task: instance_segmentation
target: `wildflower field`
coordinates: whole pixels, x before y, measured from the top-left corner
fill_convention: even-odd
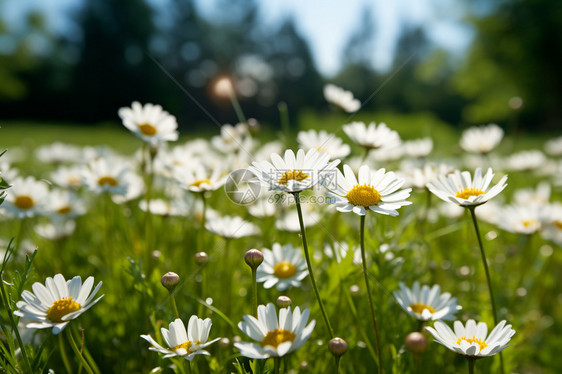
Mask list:
[[[8,373],[441,373],[560,373],[562,257],[562,138],[515,133],[491,123],[458,131],[428,114],[359,113],[352,98],[335,86],[325,91],[326,99],[336,105],[329,112],[301,112],[297,123],[284,123],[282,131],[242,116],[238,125],[209,126],[204,135],[178,132],[175,116],[158,105],[134,102],[130,107],[115,108],[115,124],[102,127],[70,127],[9,123],[0,128],[5,152],[0,158],[3,202],[0,207],[2,270],[0,324],[0,371]]]

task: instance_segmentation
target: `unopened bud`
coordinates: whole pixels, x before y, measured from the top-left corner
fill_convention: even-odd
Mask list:
[[[277,306],[281,308],[285,308],[290,306],[292,304],[292,300],[289,297],[285,296],[279,296],[276,301]]]
[[[195,262],[200,265],[205,265],[208,261],[208,256],[206,252],[199,252],[195,254]]]
[[[260,123],[254,118],[249,118],[247,122],[248,127],[251,134],[255,134],[259,132],[260,128]]]
[[[428,341],[426,337],[422,333],[418,332],[411,332],[406,336],[405,341],[405,345],[407,349],[411,352],[415,354],[420,354],[426,351],[428,345]]]
[[[308,371],[310,367],[309,368],[309,364],[305,361],[302,361],[300,364],[300,370],[303,371]]]
[[[254,270],[257,269],[264,259],[264,256],[262,252],[256,249],[251,249],[246,252],[246,253],[244,257],[245,262]]]
[[[164,275],[163,275],[161,279],[161,283],[168,291],[172,292],[179,283],[180,279],[179,275],[173,272],[169,272]]]
[[[348,346],[345,340],[341,338],[337,337],[331,339],[328,344],[328,347],[330,351],[335,357],[339,357],[346,353]]]

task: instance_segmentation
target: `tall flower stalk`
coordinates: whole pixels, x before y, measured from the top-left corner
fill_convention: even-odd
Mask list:
[[[294,196],[297,209],[303,245],[303,248],[307,265],[308,271],[315,294],[318,303],[326,326],[329,332],[331,339],[335,337],[334,331],[331,325],[329,320],[323,303],[319,293],[315,278],[313,271],[308,248],[303,216],[300,200],[300,192],[294,192],[293,195]]]
[[[381,373],[382,371],[382,356],[381,352],[380,339],[373,302],[370,288],[369,284],[367,267],[366,260],[364,240],[365,219],[366,215],[362,215],[360,218],[360,240],[363,274],[366,287],[370,310],[375,336],[377,350],[378,366],[378,372]]]

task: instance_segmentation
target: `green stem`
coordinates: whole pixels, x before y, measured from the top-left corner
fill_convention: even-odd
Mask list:
[[[299,192],[293,192],[295,199],[301,231],[304,252],[309,274],[312,285],[319,305],[321,310],[324,321],[329,332],[331,338],[335,338],[335,335],[329,320],[327,314],[320,296],[316,282],[313,272],[310,258],[307,244],[306,233],[304,224]]]
[[[475,360],[470,358],[468,358],[468,370],[469,374],[474,374],[474,370]]]
[[[252,284],[253,290],[252,294],[253,300],[253,309],[255,313],[256,318],[257,318],[258,298],[257,276],[257,269],[253,268],[252,269]]]
[[[152,192],[153,177],[152,170],[152,162],[153,156],[149,146],[145,143],[145,153],[146,161],[144,169],[146,193],[145,194],[146,205],[145,226],[145,240],[146,252],[148,261],[150,261],[150,255],[153,243],[152,242],[152,215],[150,209],[150,204]]]
[[[379,334],[375,315],[374,306],[372,299],[368,277],[365,251],[364,238],[365,221],[366,215],[362,215],[360,219],[360,241],[361,247],[362,265],[364,277],[370,309],[371,317],[374,329],[376,341],[378,361],[378,372],[382,374],[382,358]]]
[[[175,294],[174,292],[170,292],[171,301],[172,305],[176,318],[180,318],[176,302],[175,298]]]
[[[494,322],[495,327],[498,323],[497,318],[497,314],[491,279],[488,267],[485,253],[475,213],[475,206],[471,207],[468,207],[469,211],[470,211],[476,234],[478,242],[485,271],[487,282],[491,303]],[[505,373],[504,367],[503,356],[501,352],[499,353],[500,359],[501,374]]]
[[[341,356],[335,356],[335,373],[338,374],[339,374],[339,365]]]
[[[61,333],[59,336],[59,346],[61,357],[62,360],[65,368],[68,374],[71,374],[72,372],[71,366],[64,345],[63,337]]]
[[[22,218],[20,222],[20,226],[19,229],[18,234],[16,237],[15,246],[15,250],[20,250],[20,246],[22,241],[23,241],[23,237],[25,233],[26,229],[28,218]]]
[[[223,275],[224,281],[224,286],[223,290],[226,292],[225,309],[225,314],[230,315],[232,295],[232,287],[234,272],[229,270],[232,270],[229,258],[229,254],[230,250],[229,251],[230,243],[231,239],[227,238],[226,239],[224,251],[224,277]],[[226,275],[230,272],[230,276]]]
[[[86,360],[83,356],[81,351],[78,348],[73,338],[69,327],[66,330],[67,337],[71,346],[71,347],[75,354],[79,359],[81,363],[81,364],[86,370],[89,374],[95,374]]]
[[[205,192],[201,192],[200,194],[202,201],[202,214],[200,232],[199,240],[200,240],[198,244],[199,246],[199,251],[203,251],[205,250],[204,245],[205,225],[206,221],[206,216],[207,202],[205,196]]]
[[[280,357],[274,357],[274,369],[273,373],[275,374],[279,374],[280,372]]]

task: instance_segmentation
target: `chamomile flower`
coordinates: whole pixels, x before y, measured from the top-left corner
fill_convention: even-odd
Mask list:
[[[385,123],[379,123],[378,127],[373,121],[367,127],[364,122],[352,122],[351,124],[347,124],[342,127],[344,131],[353,142],[362,146],[368,149],[391,149],[397,147],[402,143],[397,132],[387,127]]]
[[[464,131],[463,132],[460,141],[460,145],[465,151],[474,153],[485,154],[491,151],[500,143],[503,138],[504,132],[497,124],[490,124],[486,126],[472,127]]]
[[[255,181],[266,187],[270,190],[287,192],[291,193],[298,192],[314,187],[322,180],[333,178],[339,160],[329,161],[330,156],[325,152],[320,152],[315,149],[311,149],[307,152],[299,148],[295,157],[293,150],[286,150],[283,159],[277,154],[271,154],[271,163],[267,161],[254,161],[248,170],[256,176]]]
[[[292,232],[300,232],[301,230],[299,221],[298,212],[294,210],[284,212],[275,220],[275,226],[278,230]],[[321,215],[317,212],[308,207],[310,206],[306,204],[303,208],[303,220],[305,227],[311,227],[319,223],[321,219]]]
[[[403,143],[403,147],[404,151],[407,156],[416,158],[420,158],[428,156],[431,152],[433,148],[433,140],[429,137],[425,137],[427,138],[423,138],[406,141]]]
[[[281,357],[300,348],[309,338],[315,326],[315,321],[313,320],[306,326],[310,313],[309,309],[305,309],[301,314],[300,307],[296,306],[291,314],[291,307],[279,309],[279,318],[277,318],[277,313],[273,303],[270,303],[266,306],[261,304],[258,308],[257,319],[249,314],[243,317],[244,321],[240,322],[238,326],[242,331],[258,343],[244,342],[237,342],[233,344],[240,352],[242,356],[257,359],[265,359],[271,357]]]
[[[10,182],[12,187],[6,190],[6,198],[2,207],[10,215],[19,219],[28,218],[44,214],[45,212],[45,204],[48,193],[48,188],[46,183],[37,180],[33,177],[29,176],[30,177],[23,178],[19,177]]]
[[[132,173],[131,165],[127,162],[119,158],[110,157],[112,158],[99,158],[91,161],[83,171],[83,177],[85,185],[93,192],[96,194],[106,193],[121,195],[125,195],[129,186],[129,181],[128,174]]]
[[[551,187],[550,183],[546,182],[540,182],[535,189],[531,187],[516,190],[513,195],[514,202],[520,205],[535,204],[535,205],[544,206],[548,204],[551,196]]]
[[[169,348],[165,348],[161,346],[149,335],[141,335],[140,337],[146,340],[152,345],[149,350],[158,352],[164,354],[163,358],[178,357],[182,357],[190,361],[197,355],[211,355],[204,349],[221,338],[217,338],[211,341],[207,341],[208,339],[212,323],[210,318],[202,319],[194,315],[189,319],[187,331],[182,320],[179,318],[169,324],[169,329],[161,328],[162,335],[166,343]]]
[[[189,213],[189,207],[188,202],[183,199],[176,198],[172,201],[169,201],[161,199],[156,199],[150,200],[148,207],[150,212],[155,215],[164,216],[187,216]],[[147,210],[147,201],[143,199],[144,200],[139,201],[139,208],[146,212]]]
[[[541,221],[541,213],[543,208],[537,205],[509,205],[501,208],[497,221],[498,227],[506,231],[514,233],[530,235],[540,230],[542,226]]]
[[[119,109],[118,114],[122,121],[124,126],[130,130],[134,134],[145,142],[152,146],[156,146],[161,145],[169,141],[176,141],[178,137],[176,118],[163,110],[160,105],[148,104],[142,105],[136,101],[129,107],[123,107]]]
[[[253,141],[249,133],[248,125],[244,123],[239,123],[234,126],[227,124],[221,126],[221,134],[211,138],[211,143],[220,153],[233,153],[241,151],[246,152],[250,151],[253,147]]]
[[[553,204],[549,204],[546,208],[544,212],[543,219],[543,229],[541,233],[543,238],[551,241],[559,245],[562,245],[562,203],[557,202]]]
[[[264,261],[257,269],[257,282],[264,282],[264,288],[268,289],[276,286],[277,290],[282,291],[290,287],[300,287],[302,281],[308,274],[307,266],[302,255],[302,251],[295,249],[290,243],[283,246],[278,243],[274,243],[271,250],[267,249],[263,249]]]
[[[504,175],[497,184],[490,188],[490,186],[494,173],[490,167],[483,176],[481,168],[477,168],[474,174],[474,178],[472,178],[470,172],[466,171],[461,172],[457,170],[453,173],[442,175],[428,184],[427,186],[431,192],[446,202],[451,202],[464,207],[474,207],[485,203],[489,200],[498,195],[506,186],[507,175]]]
[[[52,223],[48,223],[37,225],[34,228],[35,232],[40,236],[46,239],[51,240],[57,240],[68,237],[73,234],[76,226],[76,222],[72,220],[62,221],[57,220]]]
[[[394,297],[403,310],[413,317],[421,321],[442,320],[454,320],[456,312],[462,308],[457,305],[457,299],[449,293],[441,293],[440,285],[435,285],[431,287],[424,285],[420,288],[419,282],[415,281],[411,289],[406,287],[401,281],[399,285],[400,290],[393,292]]]
[[[351,151],[350,146],[346,144],[343,144],[342,139],[323,130],[318,132],[314,129],[306,131],[299,131],[297,138],[300,147],[306,151],[314,148],[320,151],[324,151],[329,154],[331,160],[335,159],[343,158],[349,155]]]
[[[349,113],[355,112],[360,109],[361,105],[360,101],[354,98],[351,92],[339,87],[332,84],[328,84],[324,86],[323,93],[326,101],[341,108],[345,111]]]
[[[78,190],[82,186],[83,182],[83,173],[84,167],[80,165],[81,166],[64,166],[60,167],[50,174],[51,180],[57,185],[63,188]]]
[[[179,183],[181,187],[192,192],[201,193],[208,191],[214,191],[223,186],[226,181],[226,177],[224,177],[222,168],[217,167],[212,169],[197,162],[193,165],[177,167],[172,170],[172,174],[175,180]]]
[[[217,217],[206,221],[205,228],[211,232],[220,236],[226,239],[231,239],[245,237],[259,234],[259,228],[253,224],[237,216],[225,216],[223,217]]]
[[[505,320],[501,321],[487,336],[488,326],[482,322],[476,324],[475,320],[469,319],[465,326],[458,320],[454,322],[454,331],[443,322],[439,321],[435,322],[434,327],[425,327],[426,330],[432,334],[436,341],[451,350],[461,355],[476,358],[491,356],[501,351],[509,346],[509,342],[511,338],[515,333],[511,325],[507,325]]]
[[[46,211],[53,219],[70,219],[75,218],[86,213],[86,207],[84,201],[80,199],[76,193],[67,190],[55,189],[49,192],[46,204]]]
[[[48,277],[44,285],[38,282],[34,283],[32,287],[33,293],[27,290],[22,293],[23,301],[18,301],[16,305],[19,309],[14,312],[15,315],[33,320],[33,322],[28,323],[26,327],[39,329],[44,328],[52,328],[52,332],[56,335],[62,331],[70,321],[76,318],[93,306],[103,297],[103,295],[94,300],[94,299],[102,284],[101,280],[92,292],[94,278],[90,276],[85,280],[83,284],[80,276],[76,276],[66,282],[62,274],[56,274],[53,278]]]
[[[538,150],[528,150],[526,151],[521,151],[510,156],[505,160],[505,165],[506,169],[516,171],[534,171],[544,165],[547,160],[546,156],[542,152]]]
[[[42,146],[37,149],[35,153],[37,159],[44,163],[49,163],[53,164],[69,162],[75,162],[79,158],[81,151],[77,146],[72,145],[59,142],[56,142],[51,144]]]
[[[403,206],[411,204],[407,199],[410,196],[411,188],[399,190],[404,183],[404,179],[396,177],[393,172],[385,172],[384,168],[374,171],[370,170],[369,166],[366,165],[360,166],[357,179],[350,166],[344,164],[344,174],[337,170],[337,187],[329,192],[329,203],[335,205],[338,211],[343,212],[353,212],[359,215],[365,215],[368,209],[381,214],[394,216],[398,216],[397,209]]]
[[[547,153],[552,156],[562,156],[562,136],[555,138],[549,140],[545,143],[544,148],[546,152]]]

